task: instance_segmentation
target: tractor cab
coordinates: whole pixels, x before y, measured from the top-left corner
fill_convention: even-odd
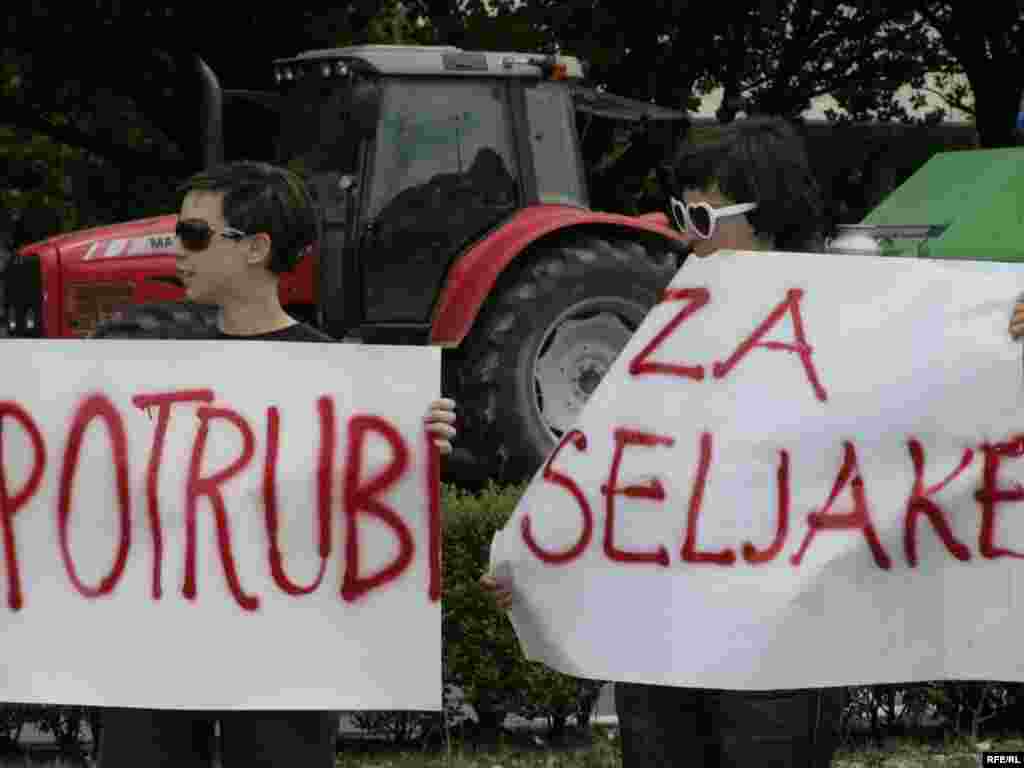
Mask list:
[[[575,58],[462,51],[452,47],[374,46],[308,52],[295,58],[274,62],[281,119],[276,161],[303,176],[323,213],[319,284],[321,297],[320,319],[328,333],[340,336],[359,328],[364,337],[384,341],[425,341],[429,330],[431,312],[450,264],[460,252],[524,207],[543,203],[587,208],[586,182],[576,136],[572,82],[582,78],[582,66]]]

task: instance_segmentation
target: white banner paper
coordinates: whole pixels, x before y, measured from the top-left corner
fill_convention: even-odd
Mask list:
[[[430,448],[423,421],[429,403],[438,396],[440,358],[438,349],[319,344],[115,341],[62,342],[9,340],[0,343],[0,579],[0,700],[131,707],[206,709],[440,709],[441,700],[440,641],[440,522],[437,451]]]
[[[511,616],[526,655],[563,672],[589,678],[746,690],[950,679],[1023,680],[1024,591],[1024,387],[1020,345],[1011,342],[1006,327],[1024,275],[1019,265],[776,253],[721,252],[706,260],[690,259],[594,393],[577,425],[530,484],[508,526],[495,537],[491,563],[511,576],[519,600]]]

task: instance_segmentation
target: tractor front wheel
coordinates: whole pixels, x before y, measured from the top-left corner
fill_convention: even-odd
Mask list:
[[[460,417],[470,452],[491,478],[504,483],[526,480],[540,465],[564,433],[573,427],[583,406],[678,269],[678,254],[666,244],[641,242],[587,235],[544,247],[523,256],[525,266],[501,281],[467,341],[459,375]]]

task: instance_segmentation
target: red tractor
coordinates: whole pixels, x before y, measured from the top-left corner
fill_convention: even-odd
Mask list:
[[[315,323],[332,335],[378,344],[435,344],[443,347],[443,392],[458,399],[462,424],[455,467],[468,460],[484,467],[484,475],[514,481],[536,469],[560,435],[571,427],[579,410],[684,259],[689,242],[659,213],[635,217],[590,211],[577,122],[597,116],[642,120],[682,120],[686,115],[583,87],[581,63],[573,57],[466,51],[450,47],[364,46],[310,52],[275,62],[275,92],[222,92],[208,69],[204,105],[207,163],[221,160],[223,99],[259,105],[246,130],[265,131],[274,143],[270,160],[295,170],[306,180],[322,213],[323,237],[312,255],[281,282],[282,302],[291,313]],[[180,302],[184,293],[174,277],[172,215],[61,235],[21,249],[4,273],[8,335],[56,338],[84,337],[120,305]],[[167,335],[188,335],[186,326],[212,323],[212,309],[176,303],[174,311],[154,315],[173,325]]]

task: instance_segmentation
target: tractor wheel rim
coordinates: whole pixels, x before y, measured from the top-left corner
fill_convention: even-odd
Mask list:
[[[568,310],[552,324],[540,346],[534,362],[535,408],[542,423],[556,441],[574,425],[582,408],[627,343],[635,329],[629,319],[637,308],[622,301],[603,299],[576,305]]]

